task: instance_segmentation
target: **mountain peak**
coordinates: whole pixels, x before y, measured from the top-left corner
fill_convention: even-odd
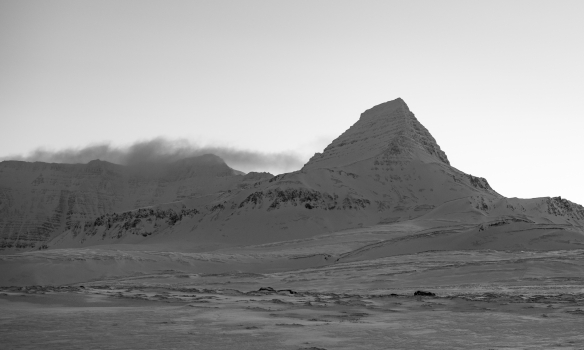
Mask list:
[[[404,108],[409,112],[409,108],[405,102],[402,98],[396,98],[396,99],[385,102],[377,105],[369,109],[362,113],[362,116],[366,115],[369,116],[378,116],[390,113],[399,108]]]
[[[329,168],[344,166],[382,155],[388,156],[399,159],[419,159],[425,162],[441,162],[449,165],[448,158],[425,127],[418,121],[403,99],[399,98],[377,105],[363,112],[357,122],[325,148],[324,152],[315,154],[304,167],[304,169]]]

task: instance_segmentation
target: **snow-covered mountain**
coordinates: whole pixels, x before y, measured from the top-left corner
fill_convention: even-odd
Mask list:
[[[13,162],[4,162],[0,168],[1,199],[0,222],[4,241],[22,246],[55,248],[118,244],[147,245],[151,249],[202,251],[228,247],[299,240],[342,230],[385,225],[407,221],[424,230],[447,225],[460,226],[444,241],[436,241],[436,246],[452,244],[460,249],[483,249],[498,239],[487,235],[522,231],[522,241],[502,244],[502,248],[544,247],[550,236],[565,245],[578,244],[583,237],[584,207],[560,198],[517,199],[504,197],[491,188],[486,179],[465,173],[451,166],[446,155],[428,131],[416,118],[401,98],[376,106],[364,112],[356,123],[336,139],[321,153],[315,154],[299,171],[275,176],[259,173],[240,175],[215,156],[180,161],[162,170],[150,169],[131,174],[114,164],[95,162],[85,165],[66,165]],[[454,233],[464,236],[454,239]]]
[[[203,155],[168,164],[144,164],[128,167],[97,160],[92,161],[87,164],[53,164],[37,162],[8,161],[0,162],[0,248],[39,248],[55,236],[76,226],[81,222],[92,221],[104,214],[120,213],[154,205],[185,200],[211,201],[214,195],[242,181],[244,174],[227,166],[221,158],[213,155]]]
[[[491,188],[486,179],[467,174],[451,166],[446,155],[431,135],[419,122],[401,98],[376,106],[364,112],[358,121],[320,153],[315,154],[300,171],[281,175],[255,183],[252,187],[225,194],[215,202],[211,212],[202,213],[196,231],[203,233],[198,242],[210,240],[227,244],[253,244],[303,238],[325,232],[411,220],[445,220],[488,227],[493,222],[565,225],[580,231],[584,222],[584,207],[560,198],[507,199]]]

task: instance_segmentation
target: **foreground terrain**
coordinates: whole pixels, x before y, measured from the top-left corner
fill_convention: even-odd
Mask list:
[[[175,270],[61,286],[3,287],[0,291],[0,336],[7,349],[20,348],[72,349],[77,348],[105,349],[110,348],[175,349],[412,349],[458,348],[463,349],[584,349],[584,250],[566,251],[528,252],[472,251],[428,252],[282,272],[262,273],[187,273]],[[436,296],[413,296],[416,290],[432,291]]]
[[[507,221],[473,224],[451,220],[421,219],[412,220],[322,234],[307,238],[254,245],[218,248],[201,252],[168,251],[162,244],[138,245],[106,245],[83,248],[50,249],[0,256],[0,337],[8,349],[92,349],[194,349],[457,349],[584,349],[584,252],[581,234],[568,226]],[[419,289],[435,295],[414,296]]]

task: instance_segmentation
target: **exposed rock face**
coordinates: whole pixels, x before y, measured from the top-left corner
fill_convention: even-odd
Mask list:
[[[300,188],[288,188],[284,190],[278,188],[264,192],[255,192],[251,194],[237,206],[242,208],[252,204],[254,209],[262,207],[265,203],[268,211],[278,209],[282,206],[299,206],[308,209],[336,210],[359,209],[363,209],[371,204],[369,200],[365,199],[353,198],[347,197],[340,201],[338,195],[331,195],[325,192],[322,192]]]
[[[435,296],[436,294],[431,292],[423,291],[422,291],[419,290],[414,293],[414,296]]]
[[[126,212],[138,208],[213,194],[228,188],[239,182],[243,176],[238,172],[228,167],[220,158],[213,155],[188,158],[161,168],[146,164],[131,168],[97,160],[92,161],[87,164],[52,164],[36,162],[6,161],[0,163],[0,248],[39,248],[56,234],[77,227],[102,215]]]
[[[485,178],[479,177],[475,177],[471,175],[468,175],[471,185],[477,188],[488,190],[492,190],[492,189]]]
[[[579,220],[584,220],[584,208],[583,206],[562,198],[560,197],[553,197],[547,199],[548,213],[552,214],[556,216],[568,216],[571,218]]]
[[[199,214],[198,209],[188,209],[184,207],[179,210],[171,208],[165,209],[155,208],[147,208],[130,211],[119,214],[115,213],[102,215],[92,221],[77,221],[74,226],[69,228],[74,238],[81,234],[86,238],[98,235],[103,239],[108,238],[120,238],[125,235],[139,235],[146,237],[164,230],[173,226],[184,218],[191,218]]]

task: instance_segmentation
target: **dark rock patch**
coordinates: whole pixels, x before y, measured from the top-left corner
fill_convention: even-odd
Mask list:
[[[414,296],[436,296],[436,294],[431,292],[423,291],[422,291],[419,290],[414,293]]]

